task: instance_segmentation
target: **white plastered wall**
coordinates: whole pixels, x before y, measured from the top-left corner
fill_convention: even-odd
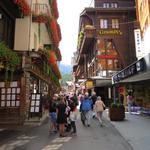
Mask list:
[[[20,19],[16,19],[15,33],[15,37],[14,50],[18,50],[22,51],[20,50],[24,51],[29,49],[29,32],[30,28],[29,30],[30,24],[30,18],[28,17],[27,17]]]

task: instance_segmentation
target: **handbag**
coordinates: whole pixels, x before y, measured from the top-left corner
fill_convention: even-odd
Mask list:
[[[107,107],[103,106],[103,110],[107,109],[105,108]]]

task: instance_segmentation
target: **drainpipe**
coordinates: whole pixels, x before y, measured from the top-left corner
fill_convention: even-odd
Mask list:
[[[84,76],[87,78],[86,74],[87,76],[87,65],[86,54],[84,54]]]
[[[30,49],[31,37],[31,32],[32,20],[32,14],[31,12],[30,18],[29,31],[29,35],[28,48],[28,52]],[[32,9],[32,0],[31,0],[30,7],[31,5],[31,11]]]

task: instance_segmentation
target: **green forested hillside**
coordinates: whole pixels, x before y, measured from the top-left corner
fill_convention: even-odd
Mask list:
[[[72,78],[71,74],[63,74],[62,77],[61,85],[66,85],[66,81],[71,81],[72,79]]]

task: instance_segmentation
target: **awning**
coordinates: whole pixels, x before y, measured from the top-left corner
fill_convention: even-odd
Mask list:
[[[90,78],[94,81],[95,81],[95,87],[100,87],[107,86],[111,86],[112,84],[111,78],[102,77],[98,76],[94,76]]]
[[[138,82],[148,80],[150,80],[150,71],[146,71],[148,72],[141,72],[141,73],[127,78],[123,80],[119,81],[119,83],[126,83],[131,82],[129,83],[134,82]]]
[[[95,86],[95,87],[99,87],[110,86],[112,85],[112,83],[111,79],[96,79]]]

